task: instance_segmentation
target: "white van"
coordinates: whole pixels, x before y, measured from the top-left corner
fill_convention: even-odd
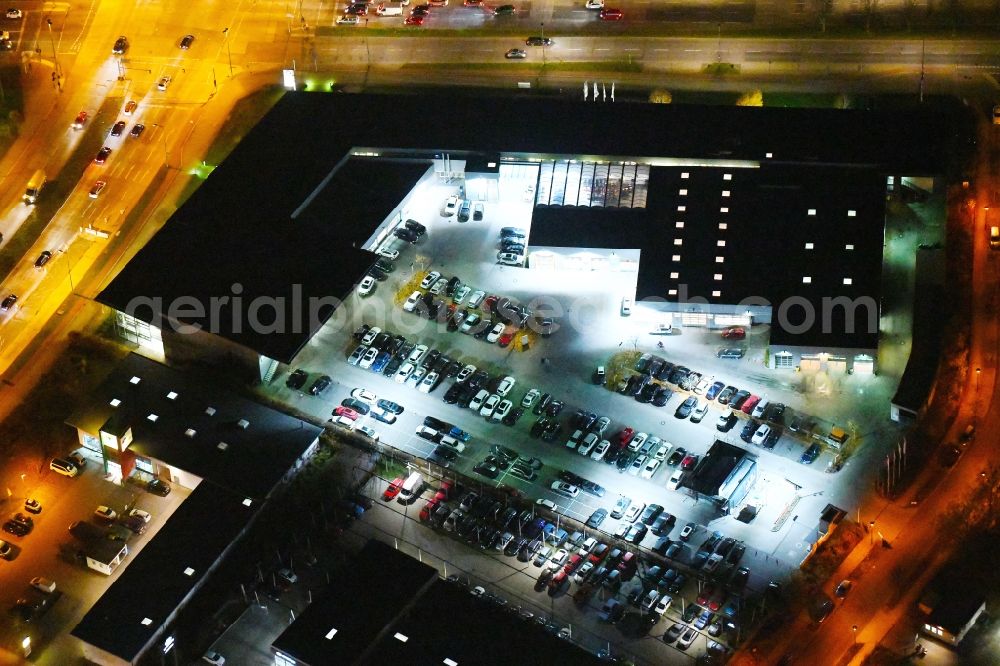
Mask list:
[[[410,503],[415,500],[423,485],[423,479],[421,474],[417,472],[412,472],[403,483],[398,499],[399,502],[405,504]]]
[[[378,5],[376,12],[378,16],[401,16],[403,13],[403,7],[404,3],[400,2],[383,2]]]
[[[626,296],[622,298],[621,304],[621,308],[620,312],[623,317],[631,315],[633,301],[631,297]]]

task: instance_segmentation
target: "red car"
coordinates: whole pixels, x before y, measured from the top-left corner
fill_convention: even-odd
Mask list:
[[[633,439],[634,435],[634,429],[630,427],[626,427],[621,431],[619,436],[620,442],[620,446],[623,447],[627,446],[629,442]]]
[[[741,340],[745,339],[746,336],[746,332],[745,328],[736,326],[737,327],[731,327],[724,329],[721,335],[724,339]]]
[[[424,21],[424,15],[416,15],[414,16],[410,16],[405,19],[404,22],[405,25],[415,25],[419,26],[423,25]]]
[[[86,122],[89,114],[85,111],[81,111],[77,116],[71,126],[75,129],[80,129],[84,126]]]
[[[513,340],[514,334],[513,332],[505,332],[499,337],[498,341],[498,345],[502,348],[507,347],[511,342]]]
[[[568,576],[565,570],[560,570],[549,580],[548,585],[551,590],[557,590],[566,580]]]
[[[689,454],[682,460],[681,467],[682,471],[689,471],[693,469],[696,465],[698,461],[698,456],[693,454]]]
[[[746,414],[751,414],[754,408],[760,400],[759,396],[754,395],[750,395],[744,402],[741,406],[741,411]]]
[[[105,145],[98,153],[95,159],[95,163],[101,165],[105,164],[112,151],[113,150]]]
[[[383,494],[383,499],[386,501],[390,501],[396,497],[400,492],[404,481],[404,477],[397,477],[392,481]]]
[[[353,420],[357,420],[360,416],[358,412],[348,407],[342,406],[338,406],[333,413],[336,416],[342,416],[349,419]]]
[[[715,585],[712,583],[708,583],[710,584],[705,585],[702,591],[697,598],[697,603],[703,607],[707,607],[709,599],[711,598],[715,591]]]
[[[467,7],[482,7],[482,0],[464,0],[463,5]]]
[[[499,297],[495,295],[488,295],[484,300],[480,307],[482,311],[489,312],[493,312],[496,304],[499,299]]]
[[[623,13],[620,9],[614,8],[606,8],[599,11],[599,19],[607,21],[617,21],[623,19]]]
[[[438,506],[438,502],[435,498],[431,500],[429,500],[421,510],[419,516],[420,521],[425,522],[429,520],[434,510]]]
[[[568,561],[564,567],[563,571],[568,575],[575,571],[578,566],[582,562],[583,558],[580,554],[573,554]]]

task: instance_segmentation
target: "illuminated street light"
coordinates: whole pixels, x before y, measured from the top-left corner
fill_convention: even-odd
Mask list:
[[[31,641],[30,637],[26,636],[21,640],[21,645],[23,652],[24,657],[27,658],[31,653]]]
[[[856,647],[857,643],[857,637],[858,625],[852,625],[853,639],[854,644]]]

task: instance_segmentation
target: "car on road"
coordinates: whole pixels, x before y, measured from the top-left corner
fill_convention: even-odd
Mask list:
[[[819,444],[812,444],[801,456],[799,462],[803,464],[812,464],[818,457],[821,451]]]
[[[735,413],[732,409],[730,409],[720,415],[716,423],[716,429],[721,432],[729,432],[736,423],[738,419]]]
[[[679,419],[686,419],[697,405],[698,401],[694,396],[688,396],[681,405],[679,405],[675,411],[675,417]]]
[[[508,50],[505,54],[505,59],[527,59],[527,52],[523,49],[517,48],[513,48]]]
[[[301,369],[295,369],[286,380],[286,386],[295,390],[301,389],[305,384],[308,378],[308,373]]]
[[[95,163],[101,165],[105,164],[112,151],[111,147],[103,146],[97,154],[95,158]]]
[[[314,396],[317,396],[324,392],[332,383],[332,379],[326,375],[322,375],[314,381],[309,390],[309,393]]]
[[[179,45],[180,50],[188,50],[193,42],[194,40],[194,36],[190,34],[187,34],[180,40]]]
[[[128,40],[126,36],[119,36],[114,43],[112,51],[114,55],[122,55],[128,50],[129,44]],[[10,9],[8,12],[8,19],[10,16]]]
[[[520,266],[523,261],[523,255],[512,253],[514,252],[498,252],[497,257],[497,263],[509,266]]]
[[[162,92],[167,90],[172,80],[172,76],[162,76],[157,83],[157,89]]]
[[[126,127],[126,121],[117,121],[113,126],[110,132],[110,136],[114,137],[118,137],[122,135]]]
[[[586,522],[586,526],[595,529],[599,527],[604,522],[608,515],[607,509],[601,508],[597,508],[590,516]]]
[[[550,490],[555,493],[570,498],[576,498],[580,492],[580,488],[574,485],[561,481],[553,481],[550,486]]]
[[[620,9],[614,8],[602,8],[598,15],[599,19],[605,21],[617,21],[622,19],[624,15]]]
[[[88,112],[84,111],[80,111],[74,120],[72,124],[72,129],[82,129],[84,126],[88,118]]]

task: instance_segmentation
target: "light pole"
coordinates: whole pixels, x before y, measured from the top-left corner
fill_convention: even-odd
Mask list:
[[[875,530],[875,524],[876,524],[874,520],[873,520],[869,522],[870,540],[870,545],[873,545],[874,534]]]
[[[53,52],[54,80],[59,90],[61,91],[60,73],[52,30],[52,22],[51,18],[46,18],[50,40],[50,44]]]
[[[973,416],[973,423],[975,424],[977,420],[978,416],[979,389],[980,385],[981,368],[977,367],[975,371],[976,375],[975,388],[974,411]]]
[[[544,22],[541,22],[540,25],[541,30],[541,34],[543,62],[543,69],[546,64],[546,49],[545,51],[546,43],[544,33]]]
[[[853,642],[856,647],[857,644],[857,637],[858,625],[852,625],[853,638]]]
[[[230,78],[234,77],[233,76],[233,69],[231,55],[231,50],[228,33],[229,29],[228,27],[223,30],[223,34],[225,35],[225,39],[227,50],[228,61],[230,72]]]

